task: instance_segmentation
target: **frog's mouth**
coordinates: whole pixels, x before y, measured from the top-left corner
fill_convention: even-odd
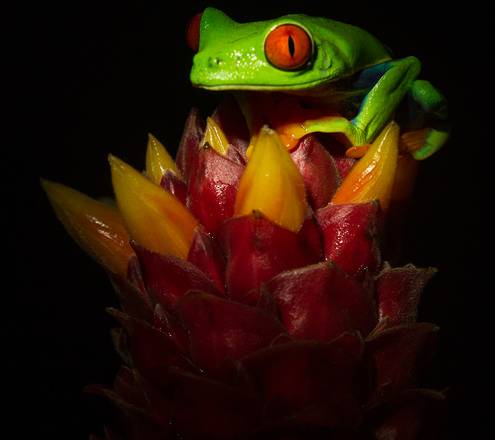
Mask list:
[[[212,84],[205,84],[192,82],[192,86],[199,88],[212,91],[255,91],[266,92],[270,91],[285,92],[289,93],[303,90],[307,91],[313,88],[317,89],[329,83],[330,81],[323,82],[320,80],[313,80],[311,81],[303,82],[295,84],[280,84],[274,85],[252,84],[230,84],[226,83]]]
[[[327,81],[316,80],[287,85],[272,85],[250,84],[231,84],[225,83],[211,84],[192,83],[193,87],[216,92],[246,92],[252,95],[260,94],[273,93],[280,95],[290,95],[305,98],[312,102],[319,102],[324,101],[331,105],[335,105],[335,103],[358,97],[362,97],[369,90],[365,89],[352,89],[347,86],[350,76],[334,80],[325,80]]]

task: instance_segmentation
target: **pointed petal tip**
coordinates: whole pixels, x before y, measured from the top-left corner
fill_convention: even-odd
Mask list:
[[[100,264],[113,273],[125,276],[129,259],[134,254],[129,244],[129,236],[123,224],[122,218],[116,209],[108,204],[96,200],[80,192],[62,184],[45,179],[40,179],[41,184],[54,210],[56,215],[72,238],[78,243],[80,247],[94,258]]]
[[[108,157],[108,161],[110,166],[113,188],[117,196],[117,188],[126,183],[130,183],[131,179],[142,176],[139,172],[132,167],[121,159],[109,153]]]
[[[179,171],[174,160],[165,147],[152,133],[148,133],[148,140],[146,154],[146,175],[155,183],[159,184],[167,171],[171,171],[176,175],[180,175]]]
[[[112,181],[118,205],[131,236],[135,240],[147,249],[163,254],[168,254],[185,259],[192,241],[198,222],[181,202],[166,190],[153,182],[134,168],[112,155],[108,155],[112,173]]]
[[[50,201],[54,201],[59,198],[63,196],[68,192],[77,191],[67,186],[57,182],[44,178],[40,178],[40,184],[42,188],[47,195]]]
[[[117,171],[117,169],[123,168],[126,164],[122,160],[110,153],[109,153],[107,157],[107,159],[111,168],[112,172],[113,170]]]
[[[48,179],[41,177],[39,178],[40,184],[45,191],[47,191],[47,187],[51,186],[51,184],[56,183]]]
[[[336,192],[332,200],[332,204],[365,203],[377,199],[384,210],[388,208],[392,192],[397,165],[400,128],[396,122],[392,121],[386,126],[374,141],[363,157],[357,161]]]
[[[225,134],[219,124],[211,117],[207,117],[206,127],[203,138],[201,142],[201,147],[207,144],[216,151],[223,156],[227,155],[229,147],[229,143]]]
[[[260,130],[256,138],[252,154],[241,178],[235,204],[235,216],[250,215],[255,210],[260,211],[270,220],[287,229],[297,232],[303,223],[307,213],[307,207],[306,192],[303,179],[288,151],[282,144],[278,135],[274,130],[265,125]]]

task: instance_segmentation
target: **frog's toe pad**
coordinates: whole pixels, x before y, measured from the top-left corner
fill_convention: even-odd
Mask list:
[[[449,129],[424,128],[419,130],[414,130],[403,133],[401,137],[401,143],[404,150],[409,151],[412,156],[417,160],[422,160],[427,158],[440,149],[446,142],[449,136]]]

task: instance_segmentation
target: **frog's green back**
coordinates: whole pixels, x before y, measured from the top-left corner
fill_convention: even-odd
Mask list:
[[[318,86],[342,78],[369,66],[389,60],[390,56],[386,48],[372,35],[357,27],[329,19],[296,14],[288,15],[272,20],[248,23],[237,23],[217,9],[207,8],[201,18],[199,52],[195,55],[191,76],[192,83],[199,87],[215,89],[235,89],[302,90]],[[291,71],[278,69],[268,62],[264,52],[265,37],[275,28],[282,24],[295,24],[304,28],[312,38],[314,47],[311,61],[305,68]]]

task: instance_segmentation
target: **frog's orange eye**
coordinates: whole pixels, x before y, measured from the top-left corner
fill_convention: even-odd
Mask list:
[[[295,70],[304,67],[310,59],[312,54],[312,42],[310,37],[306,31],[297,25],[289,24],[285,24],[277,27],[270,32],[266,38],[264,48],[267,59],[274,67],[285,70]]]
[[[201,19],[202,13],[199,13],[192,17],[189,21],[187,25],[186,32],[186,40],[189,47],[195,52],[197,52],[199,48],[200,26]]]

